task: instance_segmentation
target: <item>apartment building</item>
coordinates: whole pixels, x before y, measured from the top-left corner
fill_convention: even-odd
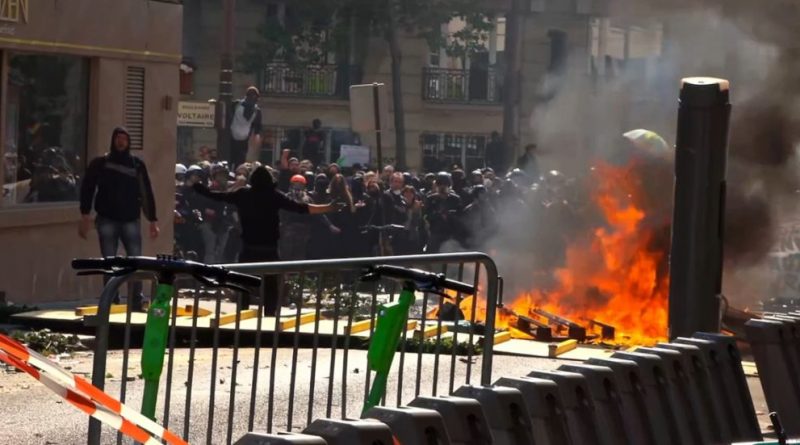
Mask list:
[[[413,169],[430,170],[457,162],[469,169],[484,166],[488,139],[493,131],[502,132],[506,34],[506,1],[487,1],[487,13],[494,17],[494,28],[480,53],[465,60],[450,57],[444,49],[430,48],[425,40],[405,33],[401,38],[403,102],[405,113],[407,163]],[[348,87],[353,84],[379,82],[391,87],[391,59],[386,41],[360,31],[351,50],[359,56],[337,60],[337,54],[330,54],[324,64],[302,67],[290,66],[277,62],[268,63],[257,73],[246,74],[237,69],[234,74],[234,97],[242,96],[248,84],[260,88],[265,129],[261,161],[276,162],[281,147],[299,148],[302,144],[304,131],[314,119],[320,119],[328,135],[322,156],[326,161],[336,161],[340,145],[357,143],[374,147],[374,134],[355,135],[350,130]],[[559,79],[567,69],[579,69],[587,76],[592,75],[593,59],[606,59],[598,54],[598,21],[604,14],[605,2],[582,0],[533,0],[524,11],[521,38],[522,89],[519,99],[518,151],[527,143],[537,141],[536,127],[531,122],[537,109],[557,92]],[[201,106],[218,95],[220,39],[223,15],[221,1],[198,0],[184,5],[184,79],[182,83],[182,100]],[[235,46],[238,55],[257,37],[259,28],[268,17],[284,17],[291,13],[292,3],[279,1],[262,2],[243,0],[237,2],[235,14],[236,26]],[[216,146],[216,133],[209,120],[204,129],[193,126],[179,127],[179,158],[191,163],[203,151]],[[395,151],[395,136],[390,132],[383,139],[384,158],[391,162]],[[442,33],[449,36],[465,25],[456,20],[442,26]]]

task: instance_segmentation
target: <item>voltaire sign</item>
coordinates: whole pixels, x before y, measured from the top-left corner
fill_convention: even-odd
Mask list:
[[[214,128],[215,114],[214,104],[206,102],[198,102],[180,101],[178,105],[178,126],[187,127]]]
[[[0,21],[4,22],[23,23],[23,24],[28,23],[29,13],[29,0],[0,0]]]

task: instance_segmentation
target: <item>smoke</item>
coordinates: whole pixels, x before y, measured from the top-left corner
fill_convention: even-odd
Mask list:
[[[661,35],[661,51],[649,57],[628,61],[624,69],[596,57],[590,70],[606,69],[606,76],[587,76],[587,54],[570,54],[569,67],[561,77],[546,76],[537,92],[524,92],[546,98],[530,113],[529,128],[543,152],[539,160],[542,170],[557,169],[579,178],[588,178],[591,166],[599,160],[624,163],[630,155],[620,134],[633,128],[646,128],[657,132],[673,145],[676,125],[678,86],[682,77],[713,76],[731,80],[733,110],[730,134],[725,252],[726,256],[725,291],[733,304],[753,307],[753,301],[768,297],[738,284],[747,277],[756,277],[761,284],[769,274],[766,257],[778,239],[779,222],[796,214],[800,180],[796,147],[800,137],[799,106],[800,84],[793,77],[800,67],[800,3],[792,0],[704,0],[624,0],[613,2],[610,14],[611,24],[638,23],[643,36]],[[511,204],[497,213],[504,216],[497,236],[488,241],[506,278],[508,292],[547,286],[547,276],[532,276],[533,266],[553,267],[561,262],[566,241],[599,221],[587,216],[582,227],[574,227],[574,214],[533,219],[513,213],[519,207]],[[651,178],[642,185],[653,190],[670,209],[672,198],[671,182]],[[663,158],[662,164],[655,169],[671,168],[671,159]],[[656,213],[664,211],[664,206],[657,205]],[[583,182],[583,188],[591,188],[591,183]]]

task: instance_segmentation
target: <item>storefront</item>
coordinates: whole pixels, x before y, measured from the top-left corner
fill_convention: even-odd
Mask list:
[[[144,238],[145,254],[172,251],[172,211],[174,204],[174,173],[182,19],[182,6],[174,1],[136,0],[1,0],[0,5],[0,137],[3,163],[0,175],[2,194],[0,201],[0,299],[16,302],[36,302],[83,299],[99,295],[99,281],[76,277],[70,266],[71,258],[100,255],[95,232],[85,241],[77,236],[79,186],[88,161],[107,152],[113,127],[123,125],[129,130],[135,154],[145,160],[154,186],[162,234],[155,242]]]

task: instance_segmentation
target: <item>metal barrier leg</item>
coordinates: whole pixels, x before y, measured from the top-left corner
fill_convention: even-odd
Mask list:
[[[256,433],[250,432],[235,442],[234,445],[327,445],[326,441],[320,437],[302,434],[295,434],[291,433],[280,435]]]
[[[391,430],[386,424],[372,419],[364,420],[317,419],[302,432],[305,434],[318,436],[324,439],[328,445],[392,445],[394,441]]]
[[[602,443],[595,422],[595,409],[585,377],[577,373],[558,371],[532,371],[527,376],[552,380],[558,385],[568,424],[570,429],[574,444],[597,443]]]

